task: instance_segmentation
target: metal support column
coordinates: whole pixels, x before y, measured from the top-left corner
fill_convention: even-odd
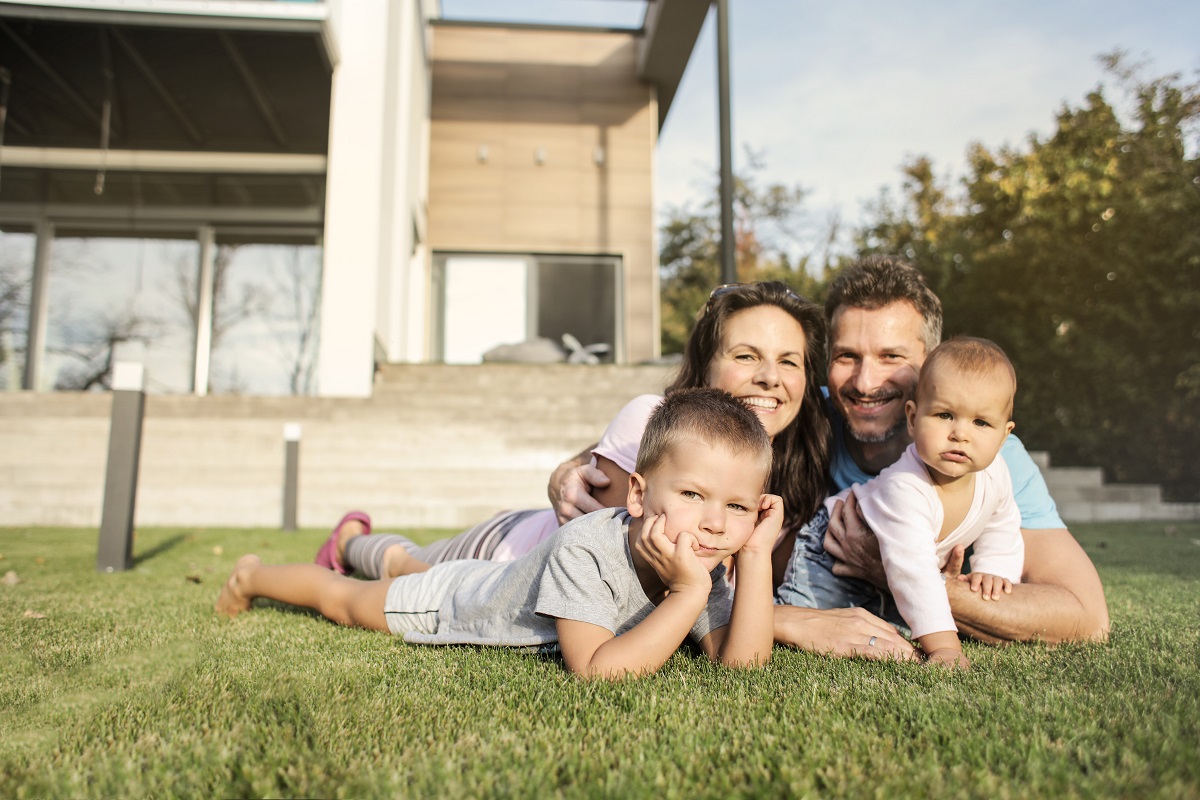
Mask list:
[[[36,239],[26,346],[26,354],[22,388],[29,391],[39,391],[44,358],[48,311],[48,274],[54,234],[54,224],[42,218],[35,227]]]
[[[208,394],[212,338],[214,302],[215,237],[212,226],[205,226],[198,230],[198,240],[200,245],[199,268],[197,282],[197,305],[196,336],[194,357],[193,392],[200,397]]]
[[[717,45],[718,53],[718,99],[720,162],[721,249],[722,283],[734,283],[738,282],[733,214],[733,198],[734,188],[731,149],[730,59],[729,52],[728,0],[716,0]]]

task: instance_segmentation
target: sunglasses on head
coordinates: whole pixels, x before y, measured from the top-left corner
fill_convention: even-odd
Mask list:
[[[711,310],[716,300],[722,296],[740,291],[744,288],[754,284],[738,283],[730,283],[720,285],[713,289],[709,297],[702,316],[708,314]],[[788,298],[802,303],[805,299],[790,289],[788,289],[787,294]]]

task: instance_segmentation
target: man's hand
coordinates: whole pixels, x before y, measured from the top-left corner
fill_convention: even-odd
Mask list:
[[[818,654],[839,657],[859,657],[874,659],[914,660],[918,658],[912,645],[897,633],[894,627],[861,608],[815,609],[777,604],[774,608],[774,637],[776,642]]]
[[[560,525],[564,524],[569,520],[605,507],[592,496],[592,487],[603,488],[609,485],[610,479],[600,470],[590,465],[590,449],[561,464],[552,473],[548,486],[548,495]]]
[[[671,593],[681,593],[689,591],[701,592],[706,598],[711,590],[712,580],[708,571],[695,552],[699,542],[693,534],[685,531],[680,533],[675,543],[671,543],[665,533],[666,523],[665,514],[658,514],[644,520],[642,529],[635,543],[635,549],[654,570],[663,583]]]
[[[865,580],[880,589],[887,589],[887,578],[882,562],[877,538],[860,516],[856,499],[852,491],[844,502],[838,501],[833,508],[824,540],[824,546],[827,553],[835,559],[833,571],[836,576],[849,577]]]

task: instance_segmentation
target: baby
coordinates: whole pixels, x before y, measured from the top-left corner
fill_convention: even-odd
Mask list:
[[[771,470],[772,445],[757,416],[732,396],[710,388],[672,392],[652,414],[641,440],[635,472],[630,476],[626,509],[605,509],[574,520],[521,559],[504,563],[474,560],[447,561],[422,572],[387,580],[361,581],[312,564],[266,566],[254,555],[242,557],[220,594],[215,609],[232,617],[248,609],[256,596],[314,609],[334,622],[403,636],[406,642],[425,644],[470,644],[536,648],[558,646],[567,669],[581,676],[611,678],[657,671],[689,635],[712,660],[734,666],[764,665],[769,659],[773,642],[771,551],[783,521],[782,499],[762,493]],[[736,595],[723,578],[723,560],[732,555],[739,575]]]
[[[929,355],[921,370],[915,396],[906,406],[908,432],[913,440],[900,459],[869,482],[852,488],[863,519],[876,534],[891,596],[863,581],[833,575],[833,560],[824,550],[823,541],[833,504],[849,492],[828,499],[824,508],[802,529],[777,597],[785,604],[819,608],[863,606],[894,623],[906,623],[931,663],[969,668],[958,638],[941,571],[952,548],[972,545],[970,584],[986,599],[999,599],[1020,581],[1024,552],[1019,516],[1007,467],[997,454],[1014,425],[1011,419],[1016,383],[1015,370],[1001,348],[988,340],[964,337],[944,342]]]

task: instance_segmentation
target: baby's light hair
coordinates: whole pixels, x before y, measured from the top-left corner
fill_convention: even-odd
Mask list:
[[[764,468],[764,487],[769,478],[772,458],[771,440],[757,415],[743,403],[725,391],[709,388],[678,389],[667,396],[651,415],[640,442],[635,471],[644,476],[662,464],[683,439],[690,438],[698,440],[709,446],[721,445],[734,453],[749,453],[759,458]]]
[[[949,368],[961,374],[984,376],[996,373],[1006,376],[1012,384],[1006,411],[1011,419],[1017,381],[1014,367],[1002,348],[991,340],[976,337],[958,336],[937,346],[927,358],[921,368],[914,399],[919,400],[923,392],[928,391],[928,385],[938,368]]]

